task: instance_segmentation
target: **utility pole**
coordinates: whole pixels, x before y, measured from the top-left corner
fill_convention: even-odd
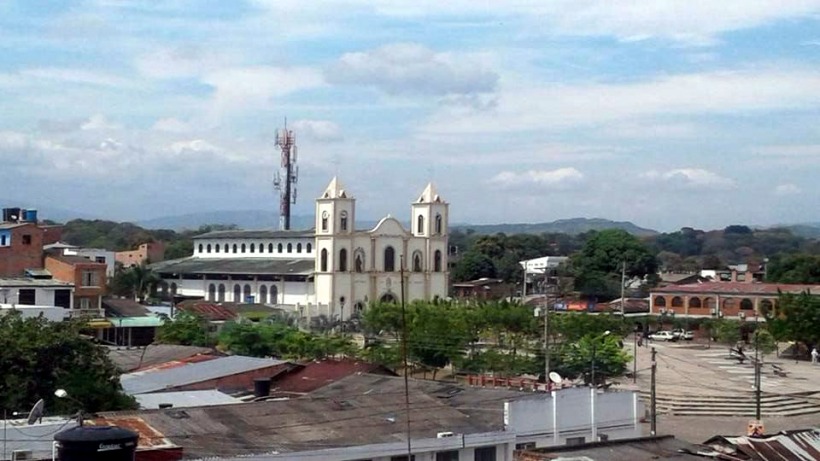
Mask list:
[[[406,421],[407,455],[408,461],[412,461],[411,440],[411,422],[410,407],[409,388],[408,373],[407,350],[407,324],[406,313],[405,290],[404,263],[404,255],[402,254],[400,258],[400,276],[401,280],[400,284],[401,294],[402,330],[402,357],[404,369],[404,387],[405,399]]]
[[[548,345],[549,333],[549,285],[548,283],[545,290],[544,325],[544,342],[545,364],[545,384],[546,388],[549,388],[550,378],[549,379],[550,369],[550,361]]]
[[[656,372],[657,368],[656,359],[656,351],[654,347],[651,348],[651,375],[650,412],[650,436],[657,436],[657,424],[656,391]]]
[[[761,419],[761,365],[759,360],[758,347],[758,331],[756,328],[755,333],[755,388],[756,410],[756,418],[759,422]]]

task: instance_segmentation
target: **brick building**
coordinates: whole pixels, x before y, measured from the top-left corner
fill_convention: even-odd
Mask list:
[[[45,259],[45,267],[54,279],[72,283],[75,287],[72,315],[103,317],[102,298],[106,292],[106,265],[92,261],[84,257],[59,255],[60,256],[48,255]]]
[[[116,252],[116,261],[126,267],[136,266],[141,264],[144,262],[159,262],[164,260],[164,254],[165,250],[164,243],[160,242],[150,242],[139,245],[139,246],[136,250]]]
[[[43,245],[43,231],[34,222],[1,222],[0,227],[0,277],[13,277],[24,276],[26,269],[43,269],[42,253]]]
[[[653,289],[650,294],[651,311],[653,315],[668,315],[672,313],[677,317],[726,317],[747,318],[762,317],[769,312],[776,312],[779,293],[791,293],[798,294],[803,292],[820,293],[820,285],[809,285],[739,282],[707,282],[684,285],[670,286]]]

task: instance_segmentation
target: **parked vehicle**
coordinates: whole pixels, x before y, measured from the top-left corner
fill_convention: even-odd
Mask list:
[[[654,341],[677,341],[678,337],[670,331],[659,331],[649,335],[649,338]]]
[[[672,332],[678,339],[689,340],[693,340],[694,338],[694,333],[691,331],[681,329],[677,329]]]

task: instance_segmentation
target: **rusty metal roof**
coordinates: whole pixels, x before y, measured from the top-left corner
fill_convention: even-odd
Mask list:
[[[237,315],[233,312],[225,307],[219,304],[194,300],[196,301],[184,302],[177,305],[178,309],[187,312],[201,316],[209,321],[226,321],[235,319]]]
[[[803,429],[801,430],[783,431],[774,435],[759,437],[738,436],[740,437],[722,436],[713,437],[704,443],[723,454],[741,455],[746,459],[753,461],[787,460],[792,461],[813,461],[820,460],[820,429]],[[730,450],[734,450],[734,453],[726,453]]]
[[[393,372],[382,366],[361,361],[345,360],[321,360],[304,363],[274,378],[272,382],[272,394],[282,393],[305,394],[333,383],[353,374],[363,373],[396,376]]]

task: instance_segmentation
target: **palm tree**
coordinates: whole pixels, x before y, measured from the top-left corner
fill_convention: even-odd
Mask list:
[[[148,291],[151,285],[158,283],[161,279],[154,272],[143,263],[137,266],[132,266],[128,271],[128,278],[135,297],[139,302],[143,302]]]

